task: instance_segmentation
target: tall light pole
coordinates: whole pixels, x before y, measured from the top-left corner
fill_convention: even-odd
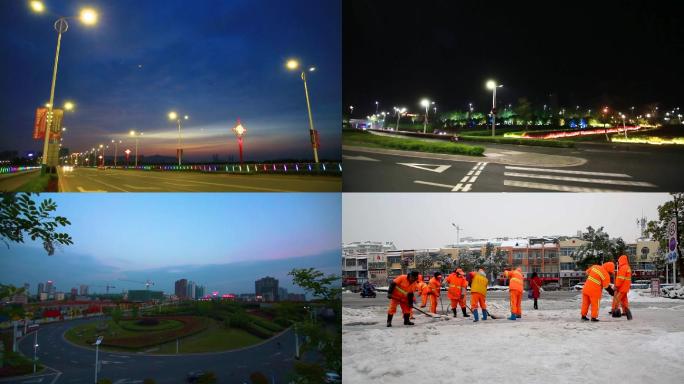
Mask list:
[[[349,107],[350,111],[350,119],[351,119],[353,114],[354,106],[350,105]]]
[[[133,130],[132,129],[129,133],[129,135],[135,137],[135,166],[137,169],[138,161],[138,138],[144,134],[141,132],[139,132],[139,133]]]
[[[426,133],[426,132],[428,117],[428,113],[431,102],[427,99],[422,99],[420,103],[420,105],[424,107],[425,109],[424,129],[424,132],[422,133]]]
[[[37,355],[37,350],[39,346],[38,341],[38,330],[36,329],[34,336],[34,349],[33,368],[33,373],[36,373]]]
[[[49,161],[50,155],[50,136],[55,127],[52,126],[54,118],[53,114],[54,104],[54,98],[58,66],[59,56],[61,45],[62,34],[66,32],[69,26],[67,20],[68,17],[61,17],[54,23],[54,27],[58,34],[58,36],[53,69],[53,73],[50,91],[50,97],[48,105],[48,109],[46,119],[46,129],[43,148],[42,169],[42,173],[51,173],[55,162]],[[85,8],[81,10],[79,18],[82,23],[86,25],[92,25],[96,24],[98,16],[96,12],[90,8]],[[45,7],[42,1],[35,0],[30,2],[31,7],[34,12],[40,13],[44,12]]]
[[[102,155],[102,160],[100,165],[103,167],[104,167],[104,148],[103,144],[99,144],[99,148],[102,154],[101,157]]]
[[[122,141],[120,139],[118,142],[115,140],[110,141],[114,144],[114,167],[118,166],[117,165],[117,158],[118,148],[118,144],[122,143]]]
[[[395,131],[398,131],[399,129],[399,123],[401,115],[406,112],[406,108],[395,108],[395,110],[397,114],[397,122],[396,126]]]
[[[623,126],[624,138],[627,139],[627,135],[626,124],[625,120],[626,116],[623,114],[620,115],[623,121]]]
[[[99,346],[103,340],[103,336],[99,336],[94,344],[96,346],[95,373],[95,379],[94,383],[97,384],[98,380],[98,374],[99,368],[98,370],[99,356]]]
[[[377,101],[375,101],[376,110],[375,114],[377,115],[378,114],[379,102]]]
[[[311,142],[314,156],[315,163],[319,163],[319,160],[317,150],[319,146],[319,141],[318,134],[314,127],[310,102],[307,83],[306,78],[306,72],[303,67],[297,59],[291,59],[286,62],[287,69],[292,70],[299,70],[301,67],[301,78],[303,82],[304,86],[309,121],[310,137]],[[316,69],[316,67],[312,66],[308,68],[308,72],[314,72]],[[352,108],[353,112],[353,107],[349,107]]]
[[[492,96],[493,94],[492,103],[492,109],[491,113],[492,117],[492,136],[495,136],[495,129],[496,121],[495,123],[496,113],[496,89],[500,87],[503,87],[503,85],[499,85],[493,80],[489,80],[486,84],[487,89],[489,89],[493,91]]]
[[[168,118],[173,121],[174,120],[177,122],[178,126],[178,147],[177,151],[178,163],[179,166],[182,165],[182,149],[181,126],[181,119],[179,115],[174,111],[172,111],[168,114]],[[183,119],[187,120],[189,119],[189,115],[184,115]]]

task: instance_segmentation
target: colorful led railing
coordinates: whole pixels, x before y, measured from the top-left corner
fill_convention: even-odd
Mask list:
[[[0,166],[0,174],[6,174],[15,173],[33,170],[42,168],[39,166]]]
[[[155,165],[123,166],[118,166],[113,168],[120,169],[132,169],[148,171],[178,171],[201,172],[219,172],[226,173],[255,174],[272,173],[295,174],[299,173],[303,174],[312,173],[338,174],[342,172],[342,164],[337,162],[329,162],[327,163],[270,163],[254,164],[200,165]]]

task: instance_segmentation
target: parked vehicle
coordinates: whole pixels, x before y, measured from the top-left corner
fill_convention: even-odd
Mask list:
[[[326,372],[325,377],[325,383],[330,383],[332,384],[337,383],[341,383],[341,377],[338,373],[334,372]]]
[[[584,283],[580,283],[575,285],[571,288],[576,291],[581,291],[583,289],[584,285]]]
[[[561,288],[559,283],[548,283],[542,286],[542,287],[544,291],[557,291]]]

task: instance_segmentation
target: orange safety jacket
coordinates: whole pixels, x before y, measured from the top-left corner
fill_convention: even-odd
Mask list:
[[[432,294],[438,297],[440,296],[441,284],[439,280],[434,277],[429,280],[428,286],[428,290],[429,294]]]
[[[450,299],[456,300],[460,298],[462,294],[467,287],[467,280],[463,277],[462,277],[455,273],[451,273],[445,280],[448,286],[447,296]]]
[[[586,270],[587,276],[582,292],[590,296],[600,296],[602,289],[607,287],[610,283],[610,275],[602,265],[594,265]]]
[[[626,255],[621,255],[618,260],[618,270],[615,282],[616,291],[620,292],[625,293],[629,292],[631,285],[631,278],[632,272],[628,262],[628,259]]]
[[[504,277],[509,279],[509,291],[523,292],[524,280],[522,273],[517,270],[511,271],[504,271]]]
[[[396,284],[395,288],[392,293],[392,298],[403,302],[407,302],[409,293],[413,293],[415,291],[417,282],[410,283],[407,275],[399,275],[394,281]]]

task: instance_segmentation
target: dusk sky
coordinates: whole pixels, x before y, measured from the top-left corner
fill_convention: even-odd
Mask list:
[[[59,15],[76,15],[82,6],[91,6],[99,12],[99,23],[91,27],[84,26],[77,19],[69,20],[69,30],[63,35],[54,105],[60,107],[66,100],[75,102],[75,111],[67,114],[63,125],[67,128],[63,144],[73,152],[83,151],[114,139],[123,140],[119,152],[136,144],[127,134],[132,129],[145,133],[140,142],[140,154],[175,156],[177,126],[166,117],[171,110],[190,117],[183,125],[184,158],[193,161],[208,160],[216,153],[222,161],[239,156],[237,142],[231,129],[239,118],[247,130],[244,145],[245,161],[287,158],[308,159],[312,157],[303,84],[298,73],[288,71],[284,65],[288,58],[295,57],[318,69],[307,77],[315,123],[320,135],[321,147],[318,153],[322,159],[340,159],[341,81],[341,1],[298,0],[283,2],[275,0],[187,1],[178,0],[148,1],[125,0],[105,1],[45,0],[45,6],[52,13],[34,14],[25,1],[0,1],[0,17],[4,30],[0,37],[0,49],[4,52],[0,102],[0,150],[42,150],[42,143],[31,139],[35,109],[48,102],[57,35],[52,25]]]
[[[3,245],[0,249],[0,282],[18,285],[29,282],[34,289],[39,281],[54,280],[60,289],[66,291],[79,284],[114,285],[118,289],[144,289],[144,285],[124,282],[118,279],[142,281],[150,279],[156,283],[154,288],[172,292],[174,280],[185,278],[207,285],[209,289],[234,292],[253,292],[255,279],[268,275],[278,277],[286,287],[287,274],[292,268],[315,267],[327,273],[339,274],[339,259],[341,239],[341,194],[311,193],[276,194],[242,193],[211,194],[197,193],[150,194],[41,194],[40,198],[51,197],[58,205],[58,214],[66,217],[73,223],[65,229],[73,238],[75,244],[59,248],[53,256],[47,256],[40,243],[10,244],[9,249]]]
[[[538,108],[544,104],[555,107],[594,109],[606,105],[624,112],[635,105],[635,113],[644,113],[649,104],[658,103],[660,110],[683,106],[680,89],[684,86],[684,72],[680,69],[684,54],[684,3],[680,1],[629,0],[548,2],[540,0],[526,1],[434,1],[411,2],[348,0],[343,2],[343,68],[345,113],[352,104],[357,118],[375,113],[375,100],[380,102],[380,110],[391,111],[393,106],[405,107],[411,112],[420,112],[419,100],[425,97],[437,102],[438,112],[454,109],[466,110],[470,101],[479,112],[490,111],[492,94],[484,86],[490,77],[504,86],[496,92],[500,108],[525,96]]]
[[[386,194],[364,193],[348,193],[343,195],[343,239],[345,243],[357,241],[392,241],[398,248],[439,248],[456,242],[457,234],[452,222],[462,228],[460,236],[478,238],[542,236],[573,236],[590,226],[597,228],[601,226],[612,237],[621,237],[627,242],[634,242],[640,235],[636,221],[643,215],[649,220],[658,220],[657,207],[670,200],[671,195],[663,193],[578,193],[570,194],[548,193],[488,193],[466,194],[426,193],[402,193]],[[367,215],[372,208],[373,215]]]

